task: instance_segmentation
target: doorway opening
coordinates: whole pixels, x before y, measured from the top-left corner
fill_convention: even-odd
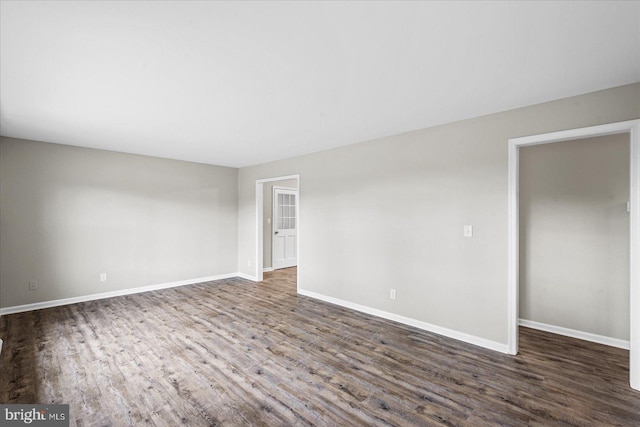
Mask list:
[[[296,285],[299,289],[300,265],[300,176],[297,174],[256,180],[256,280],[261,282],[264,278],[263,273],[274,270],[273,258],[282,248],[283,259],[276,263],[275,268],[296,266]],[[279,208],[276,190],[281,196]],[[284,235],[285,239],[280,241],[276,240],[280,235]],[[275,193],[275,210],[276,216],[273,215],[274,209],[274,195]],[[295,239],[292,238],[292,230],[295,230]]]
[[[509,190],[508,199],[509,203],[508,254],[508,354],[518,354],[519,287],[520,277],[519,259],[520,229],[519,219],[520,211],[519,183],[520,173],[520,148],[528,146],[617,134],[629,134],[630,159],[629,170],[630,174],[629,239],[629,295],[630,327],[629,335],[630,349],[629,357],[630,363],[630,386],[640,391],[640,308],[640,139],[640,120],[629,121],[518,138],[509,139]]]

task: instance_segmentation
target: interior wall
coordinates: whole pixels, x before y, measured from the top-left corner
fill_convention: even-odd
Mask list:
[[[264,200],[263,207],[263,268],[272,268],[272,238],[273,232],[272,228],[273,190],[273,186],[277,187],[297,189],[297,180],[293,179],[289,180],[285,180],[269,182],[264,182],[263,187]]]
[[[524,147],[520,148],[520,317],[527,320],[629,341],[629,215],[627,211],[630,178],[629,133]]]
[[[233,273],[237,271],[237,169],[2,137],[0,144],[0,307],[7,307]],[[38,281],[38,290],[29,290],[29,281]],[[100,273],[107,273],[107,282],[100,282]]]
[[[482,339],[506,348],[508,340],[507,228],[508,180],[508,139],[516,137],[640,118],[640,83],[489,115],[290,159],[239,169],[239,270],[245,274],[254,275],[256,239],[255,180],[274,176],[300,174],[300,184],[304,191],[301,210],[299,282],[299,289],[393,314]],[[463,225],[473,225],[473,238],[463,238]],[[397,289],[397,300],[389,299],[389,288]]]

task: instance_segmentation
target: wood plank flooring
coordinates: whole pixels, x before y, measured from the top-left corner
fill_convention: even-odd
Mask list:
[[[269,426],[292,425],[344,426],[365,425],[426,426],[640,426],[640,394],[628,388],[628,351],[522,328],[519,356],[508,356],[295,294],[295,268],[265,274],[265,282],[258,284],[236,278],[0,317],[0,335],[5,341],[0,361],[0,403],[69,403],[72,426],[179,426]]]

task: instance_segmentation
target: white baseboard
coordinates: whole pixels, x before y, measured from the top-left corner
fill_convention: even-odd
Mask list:
[[[235,276],[238,277],[251,281],[256,282],[258,282],[258,278],[255,276],[250,275],[245,273],[235,273]]]
[[[300,289],[298,289],[298,294],[331,303],[340,306],[368,314],[414,327],[478,346],[506,354],[508,351],[508,345],[468,334],[442,327],[425,322],[377,309],[357,304],[347,301]]]
[[[274,268],[272,267],[265,267],[264,269],[263,267],[263,272],[270,272],[274,271]]]
[[[3,341],[4,340],[0,339],[0,355],[2,351]]]
[[[0,315],[17,313],[59,306],[89,301],[115,297],[176,287],[205,282],[218,280],[241,276],[239,272],[199,278],[161,284],[152,285],[108,292],[54,300],[15,306],[10,307],[0,308]]]
[[[585,332],[562,327],[542,323],[519,318],[519,325],[521,326],[561,335],[593,342],[623,349],[630,350],[630,342],[623,340]]]

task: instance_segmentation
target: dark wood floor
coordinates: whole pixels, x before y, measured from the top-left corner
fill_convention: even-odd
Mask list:
[[[628,351],[522,328],[519,356],[512,357],[296,295],[294,268],[265,274],[265,282],[256,284],[238,278],[5,316],[0,319],[0,336],[6,340],[0,360],[0,403],[69,403],[72,426],[107,426],[148,425],[168,426],[247,425],[352,425],[569,426],[640,426],[640,394],[628,388]]]

